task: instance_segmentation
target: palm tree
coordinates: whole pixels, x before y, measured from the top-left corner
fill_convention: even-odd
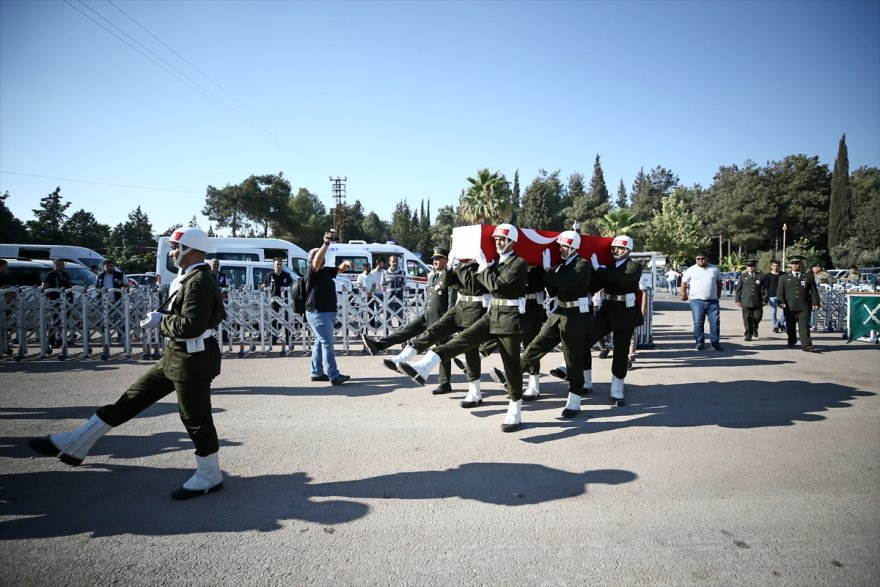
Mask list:
[[[486,168],[477,171],[477,179],[468,176],[467,180],[471,185],[467,190],[463,190],[460,197],[460,214],[462,219],[465,223],[482,224],[494,224],[509,219],[512,211],[510,201],[511,195],[509,183],[501,172],[491,172]]]
[[[601,218],[597,220],[597,224],[601,232],[601,236],[610,237],[625,234],[631,236],[646,227],[647,223],[642,221],[638,221],[636,215],[627,208],[621,208],[612,211],[606,214]]]

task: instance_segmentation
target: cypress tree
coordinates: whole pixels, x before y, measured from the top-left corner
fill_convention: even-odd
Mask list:
[[[847,237],[847,231],[851,228],[852,217],[851,204],[852,198],[849,174],[848,153],[844,134],[840,139],[837,157],[835,162],[832,176],[828,232],[828,244],[829,248],[842,243]]]

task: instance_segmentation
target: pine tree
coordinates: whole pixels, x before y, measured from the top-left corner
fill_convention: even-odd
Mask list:
[[[850,228],[852,221],[852,193],[849,178],[848,152],[844,134],[840,139],[837,157],[835,162],[832,176],[828,233],[828,243],[829,249],[843,242],[848,237],[847,232]]]
[[[67,219],[66,211],[71,204],[70,202],[64,203],[60,195],[60,185],[55,191],[41,199],[41,208],[32,210],[36,220],[27,222],[28,231],[33,242],[47,244],[67,244],[63,229]]]
[[[615,209],[622,209],[628,207],[628,197],[626,189],[624,184],[623,179],[621,179],[618,187],[616,199],[615,204]]]

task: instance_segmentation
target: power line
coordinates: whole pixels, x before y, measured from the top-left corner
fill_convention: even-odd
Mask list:
[[[146,190],[153,191],[161,191],[186,194],[203,194],[203,192],[197,192],[189,190],[156,187],[138,186],[95,181],[42,175],[16,172],[0,170],[0,174],[5,174],[21,176],[56,180],[107,186]]]

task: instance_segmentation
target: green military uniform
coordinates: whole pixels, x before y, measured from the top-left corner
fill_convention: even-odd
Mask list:
[[[780,304],[784,304],[783,312],[785,316],[789,347],[795,347],[797,340],[797,331],[799,331],[801,343],[803,349],[813,348],[810,333],[810,318],[812,307],[819,307],[819,292],[812,273],[801,271],[797,274],[790,271],[784,274],[779,280],[777,294]]]
[[[498,259],[493,265],[482,272],[476,274],[476,279],[494,296],[489,311],[450,342],[437,347],[433,350],[443,361],[471,349],[476,350],[480,344],[494,338],[498,340],[500,353],[507,382],[508,397],[512,402],[521,400],[523,394],[520,357],[522,334],[524,329],[525,315],[519,312],[519,299],[524,297],[528,278],[528,264],[516,254],[512,253]]]
[[[545,294],[544,269],[541,265],[529,268],[525,299],[525,323],[522,338],[523,348],[527,347],[532,341],[545,323],[547,316],[544,304]],[[493,339],[480,346],[480,355],[489,356],[497,347],[497,341]]]
[[[596,270],[593,274],[590,290],[594,292],[604,289],[603,302],[595,317],[592,334],[587,333],[588,339],[585,349],[584,369],[591,370],[592,360],[590,349],[597,341],[608,334],[613,332],[614,344],[612,359],[612,374],[619,379],[625,379],[628,366],[628,353],[634,330],[645,322],[636,298],[643,269],[640,262],[628,259],[623,263]],[[626,295],[632,295],[632,304],[628,305]]]
[[[225,316],[220,290],[207,265],[203,263],[195,266],[185,275],[170,304],[170,314],[162,317],[159,329],[168,339],[163,357],[131,386],[114,404],[104,406],[97,410],[98,417],[113,428],[126,422],[160,399],[176,391],[182,421],[196,448],[196,456],[207,456],[218,451],[219,444],[211,413],[210,386],[212,381],[220,372],[221,358],[219,346],[214,335],[203,339],[204,349],[198,352],[187,352],[187,346],[183,339],[194,339],[217,327]]]
[[[741,306],[744,328],[744,334],[746,341],[758,336],[758,327],[762,318],[764,305],[769,302],[769,294],[764,290],[763,281],[763,275],[757,271],[753,272],[746,271],[741,274],[735,289],[735,302]]]
[[[540,331],[526,348],[521,360],[523,370],[533,374],[539,373],[540,365],[540,358],[549,352],[561,341],[564,359],[568,370],[569,392],[581,396],[583,392],[583,365],[585,334],[593,331],[593,321],[589,306],[590,293],[589,289],[592,273],[591,264],[575,254],[571,259],[546,272],[543,280],[550,295],[556,296],[559,302],[555,311],[543,325]],[[585,298],[582,311],[578,302],[579,298]]]
[[[378,339],[373,342],[379,350],[387,349],[394,345],[408,341],[422,334],[430,326],[438,322],[455,302],[456,293],[447,284],[447,269],[440,271],[433,271],[429,274],[426,292],[427,298],[425,311],[399,329],[387,336]],[[439,373],[439,381],[441,385],[448,386],[450,382],[451,368],[451,361],[447,360],[441,363]]]

